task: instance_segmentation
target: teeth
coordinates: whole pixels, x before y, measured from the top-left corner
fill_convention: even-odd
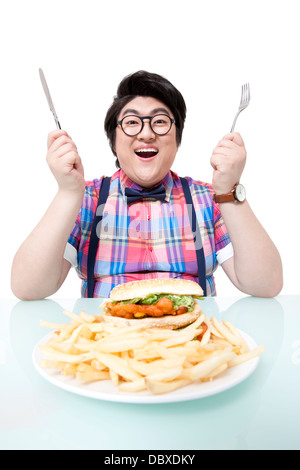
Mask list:
[[[159,151],[156,149],[149,148],[145,149],[138,149],[134,152],[140,152],[138,153],[143,152],[153,152],[157,153]]]

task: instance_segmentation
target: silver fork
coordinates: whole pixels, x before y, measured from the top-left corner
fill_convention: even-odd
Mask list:
[[[250,99],[250,88],[249,83],[247,83],[242,86],[242,88],[241,99],[237,114],[236,115],[230,132],[234,132],[235,125],[238,117],[241,112],[242,111],[249,105]]]

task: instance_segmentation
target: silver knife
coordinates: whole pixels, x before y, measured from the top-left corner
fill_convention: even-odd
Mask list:
[[[39,72],[39,73],[42,85],[48,102],[50,109],[53,114],[57,128],[60,129],[61,129],[60,123],[58,119],[51,96],[49,90],[44,74],[42,69],[40,67]]]

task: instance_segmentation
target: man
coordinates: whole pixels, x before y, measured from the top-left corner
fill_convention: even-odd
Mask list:
[[[23,299],[39,299],[54,294],[63,283],[72,265],[76,267],[79,276],[82,280],[82,296],[107,297],[111,289],[119,283],[156,277],[177,277],[199,281],[206,295],[216,295],[213,273],[219,264],[237,288],[250,295],[268,297],[277,295],[282,287],[282,265],[277,249],[253,213],[244,195],[238,192],[244,188],[238,186],[246,161],[246,149],[239,133],[228,134],[218,143],[211,156],[213,172],[212,185],[191,178],[181,179],[171,170],[181,139],[186,113],[185,101],[179,91],[164,77],[141,71],[127,77],[120,83],[117,94],[105,120],[105,128],[118,170],[108,183],[108,193],[100,204],[99,195],[104,186],[104,177],[87,183],[84,179],[83,166],[75,144],[66,131],[59,130],[49,133],[47,162],[58,183],[57,194],[41,221],[18,250],[12,266],[12,289],[16,296]],[[93,228],[95,217],[102,208],[102,223]],[[91,245],[95,245],[94,257],[91,262]]]

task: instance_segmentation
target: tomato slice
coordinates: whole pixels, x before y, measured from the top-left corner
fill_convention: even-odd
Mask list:
[[[196,339],[200,341],[201,341],[204,335],[208,329],[208,327],[206,323],[204,321],[201,325],[202,331],[197,337]]]

